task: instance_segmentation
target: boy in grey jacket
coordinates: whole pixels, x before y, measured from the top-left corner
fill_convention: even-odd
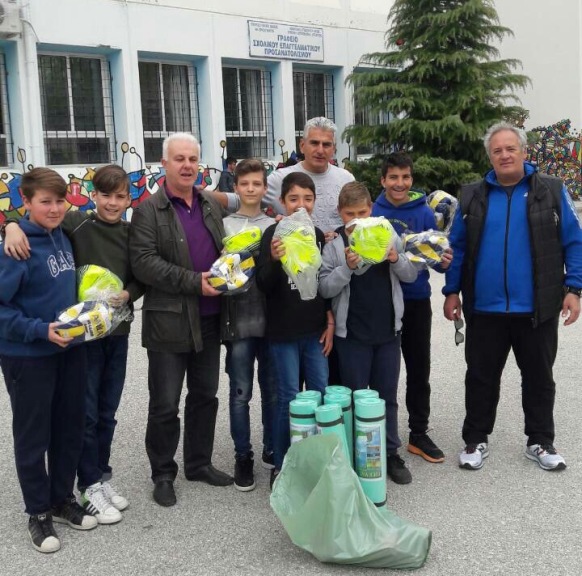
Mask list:
[[[337,348],[342,382],[353,390],[368,387],[377,390],[380,396],[386,403],[386,433],[387,473],[394,482],[404,484],[411,482],[411,475],[397,451],[401,444],[398,436],[397,403],[397,391],[400,368],[400,335],[404,305],[400,281],[410,282],[416,279],[417,270],[404,254],[400,242],[390,250],[387,260],[379,264],[361,266],[360,257],[348,247],[350,230],[349,223],[356,218],[370,217],[372,202],[367,188],[362,183],[354,182],[345,185],[341,190],[338,201],[338,210],[344,224],[338,231],[338,236],[324,247],[318,290],[323,297],[332,299],[332,308],[336,322],[334,344]]]
[[[261,395],[263,434],[262,462],[264,467],[273,469],[272,431],[276,401],[276,390],[269,352],[268,342],[265,337],[266,313],[265,295],[256,287],[255,279],[251,277],[249,289],[242,294],[222,297],[222,340],[227,350],[225,366],[230,382],[229,408],[230,412],[230,429],[235,448],[235,461],[234,482],[235,488],[241,491],[249,491],[256,488],[253,469],[254,459],[250,437],[249,403],[252,396],[255,358],[258,363],[258,379]],[[267,189],[267,175],[263,163],[256,159],[245,159],[235,167],[234,186],[240,200],[240,209],[223,220],[226,234],[231,235],[250,227],[258,227],[263,232],[275,222],[263,213],[260,206]],[[258,248],[253,254],[256,262],[258,254]]]

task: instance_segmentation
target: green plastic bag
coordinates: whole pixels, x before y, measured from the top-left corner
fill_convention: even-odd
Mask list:
[[[332,435],[316,435],[292,445],[287,454],[281,471],[274,484],[270,500],[271,506],[294,544],[314,555],[319,561],[377,568],[407,569],[420,568],[426,560],[430,548],[432,536],[430,530],[401,519],[385,507],[378,508],[365,496],[357,477],[344,455],[339,439]]]

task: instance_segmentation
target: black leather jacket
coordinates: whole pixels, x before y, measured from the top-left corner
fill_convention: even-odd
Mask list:
[[[149,350],[177,353],[202,350],[203,344],[201,335],[198,298],[201,294],[201,274],[193,271],[186,239],[178,217],[163,187],[156,193],[139,205],[133,212],[130,231],[130,260],[134,276],[147,286],[142,309],[142,345]],[[222,211],[218,203],[200,190],[204,223],[212,236],[218,251],[221,249],[224,232],[222,221]]]

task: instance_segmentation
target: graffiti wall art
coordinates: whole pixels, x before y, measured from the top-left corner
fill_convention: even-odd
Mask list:
[[[582,199],[582,151],[581,134],[572,129],[570,119],[565,119],[546,127],[538,127],[532,130],[535,140],[529,147],[529,159],[537,164],[541,171],[561,178],[571,195],[575,199]]]

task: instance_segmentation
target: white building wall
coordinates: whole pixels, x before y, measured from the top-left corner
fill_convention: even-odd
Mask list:
[[[582,126],[582,0],[497,0],[495,3],[501,24],[511,29],[514,33],[514,37],[506,37],[500,48],[502,58],[518,58],[523,64],[522,73],[530,77],[533,85],[520,95],[523,107],[530,111],[530,117],[526,125],[529,129],[539,126],[552,124],[564,118],[570,118],[573,127],[579,130]]]
[[[45,163],[39,93],[37,51],[55,50],[105,55],[110,61],[117,145],[126,142],[143,156],[142,123],[138,65],[139,57],[182,58],[197,65],[203,162],[220,168],[223,151],[219,143],[225,139],[222,68],[224,62],[265,66],[272,73],[273,125],[275,151],[271,160],[281,160],[280,139],[285,141],[284,149],[290,153],[295,147],[295,130],[292,73],[295,66],[333,72],[335,91],[335,119],[341,131],[352,122],[353,112],[349,91],[344,87],[344,80],[357,64],[362,53],[383,50],[390,0],[261,0],[208,2],[203,0],[69,0],[26,0],[22,14],[25,19],[22,36],[0,41],[0,47],[6,56],[13,142],[15,151],[20,147],[25,151],[27,164],[40,165]],[[582,0],[496,0],[501,23],[514,31],[515,37],[506,39],[500,47],[502,57],[517,58],[523,61],[523,73],[531,77],[533,86],[522,94],[522,105],[531,112],[527,128],[569,117],[576,128],[582,126]],[[318,26],[324,29],[324,62],[316,64],[283,60],[259,60],[249,57],[248,19]],[[348,157],[348,145],[339,141],[337,158]],[[137,157],[132,156],[130,162],[137,163]]]

